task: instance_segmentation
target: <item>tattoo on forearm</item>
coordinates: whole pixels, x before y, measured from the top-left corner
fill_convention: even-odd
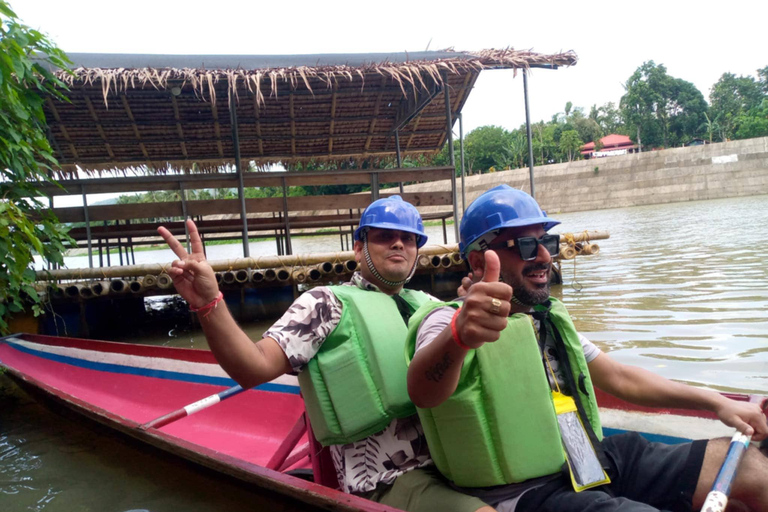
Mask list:
[[[438,382],[444,377],[445,373],[450,367],[453,362],[453,360],[449,353],[445,353],[443,358],[428,370],[426,371],[425,375],[427,379],[436,382]]]

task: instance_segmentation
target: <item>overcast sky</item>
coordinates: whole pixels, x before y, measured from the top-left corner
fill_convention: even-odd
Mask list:
[[[387,52],[437,50],[452,47],[459,51],[509,47],[547,53],[574,50],[580,58],[576,66],[555,70],[534,70],[529,83],[532,122],[549,119],[570,101],[588,111],[591,104],[618,103],[623,91],[622,85],[640,64],[651,59],[666,66],[670,75],[695,83],[708,101],[710,88],[724,72],[756,76],[756,70],[768,65],[768,0],[731,0],[725,3],[645,0],[641,2],[517,2],[513,0],[452,2],[400,1],[246,1],[88,0],[9,0],[23,22],[48,34],[66,52],[192,54],[290,54]],[[522,77],[509,71],[483,71],[463,111],[466,135],[473,128],[491,123],[511,129],[525,123]]]

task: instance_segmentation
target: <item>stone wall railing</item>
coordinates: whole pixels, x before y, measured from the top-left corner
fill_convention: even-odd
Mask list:
[[[581,211],[721,198],[768,194],[768,137],[607,157],[541,166],[534,168],[536,197],[542,207],[550,213]],[[530,192],[528,168],[465,177],[466,205],[486,190],[502,183]],[[450,190],[450,180],[406,186],[405,191],[412,192]],[[460,178],[457,180],[459,207],[461,212]],[[438,208],[422,208],[425,213]],[[396,193],[397,188],[381,192]]]

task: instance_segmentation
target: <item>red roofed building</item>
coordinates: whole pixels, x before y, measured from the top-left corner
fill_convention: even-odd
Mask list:
[[[601,149],[595,151],[595,142],[590,142],[581,147],[581,153],[584,158],[593,158],[620,155],[637,152],[639,147],[632,142],[628,136],[615,134],[611,134],[600,139]]]

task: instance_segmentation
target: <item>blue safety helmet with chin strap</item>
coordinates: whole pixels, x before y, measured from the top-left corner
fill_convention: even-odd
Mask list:
[[[500,185],[485,192],[472,202],[465,212],[460,225],[460,251],[465,259],[472,250],[483,250],[491,241],[497,237],[502,229],[535,225],[540,223],[546,231],[561,223],[547,217],[546,212],[542,211],[535,199],[525,192],[506,185]]]
[[[408,232],[415,234],[418,248],[426,244],[428,238],[424,230],[422,219],[417,209],[412,204],[405,202],[398,194],[385,198],[379,199],[370,204],[362,214],[359,227],[354,231],[354,240],[363,241],[363,233],[370,228],[397,230]]]

